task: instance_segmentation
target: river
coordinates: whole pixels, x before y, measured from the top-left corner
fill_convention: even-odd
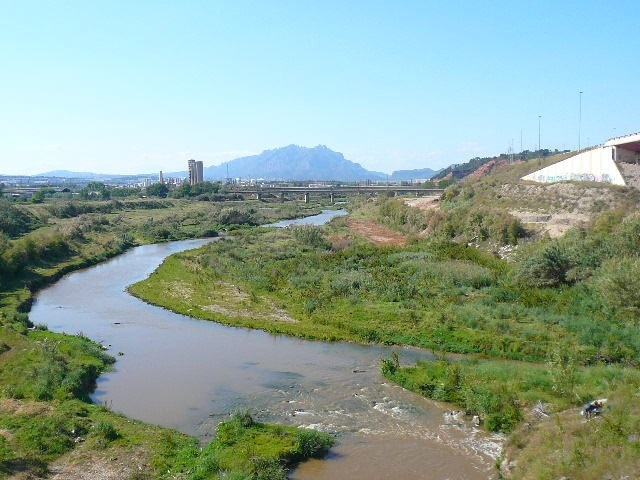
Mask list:
[[[37,295],[29,318],[36,324],[47,324],[50,330],[72,334],[81,333],[105,345],[117,359],[114,370],[99,377],[92,399],[128,416],[195,435],[206,441],[214,435],[216,425],[234,411],[245,407],[259,420],[316,428],[336,435],[339,441],[326,460],[314,460],[304,463],[289,476],[294,480],[351,479],[485,479],[493,477],[493,465],[501,447],[502,438],[468,426],[445,425],[443,421],[444,407],[385,381],[379,372],[380,358],[391,354],[389,348],[341,343],[311,342],[197,320],[146,304],[126,293],[127,286],[147,277],[168,255],[205,244],[211,239],[183,241],[142,246],[96,266],[70,274]],[[397,349],[403,362],[410,363],[429,354],[415,349]]]

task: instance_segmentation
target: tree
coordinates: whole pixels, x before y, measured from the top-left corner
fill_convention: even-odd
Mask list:
[[[0,216],[0,233],[4,233],[10,237],[14,238],[31,230],[39,225],[38,220],[21,207],[13,204],[5,199],[0,199],[0,212],[3,212]]]
[[[55,193],[55,190],[51,188],[47,187],[44,187],[34,194],[31,200],[32,203],[42,203],[47,195],[51,195]]]
[[[557,286],[561,284],[568,283],[567,273],[575,264],[566,249],[554,242],[550,244],[526,258],[518,274],[519,279],[526,284],[533,286]]]
[[[631,318],[636,325],[640,320],[640,297],[637,290],[637,281],[640,276],[640,259],[631,259],[627,257],[607,259],[592,282],[601,300],[602,304],[620,313],[626,318]]]
[[[107,189],[104,183],[98,182],[89,182],[87,186],[81,189],[79,193],[80,197],[84,199],[99,199],[107,200],[110,198],[110,194]]]
[[[147,187],[146,192],[147,190],[147,195],[152,196],[156,196],[161,198],[165,198],[170,190],[167,185],[163,183],[156,183]]]

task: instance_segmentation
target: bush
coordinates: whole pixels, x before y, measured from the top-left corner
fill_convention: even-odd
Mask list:
[[[640,297],[637,290],[637,279],[640,278],[640,259],[623,258],[608,259],[594,278],[591,283],[603,305],[608,308],[621,314],[630,316],[636,325],[640,319]]]
[[[396,352],[392,352],[392,357],[389,359],[381,359],[381,371],[384,376],[389,377],[394,375],[398,369],[400,365],[399,364],[399,356]]]
[[[11,238],[15,238],[40,226],[40,221],[34,216],[19,206],[13,204],[4,198],[0,198],[0,212],[3,212],[0,216],[0,234],[4,234]]]
[[[482,378],[476,373],[477,367],[472,364],[462,364],[458,362],[436,361],[434,362],[422,362],[414,367],[406,368],[398,368],[385,371],[383,366],[383,374],[405,387],[435,400],[453,403],[463,408],[467,413],[479,415],[484,421],[485,427],[491,431],[511,432],[522,418],[522,413],[514,392],[502,385],[502,381],[497,381],[489,376]],[[496,376],[500,372],[491,372]]]
[[[310,458],[321,458],[325,456],[333,445],[334,441],[332,437],[326,434],[313,430],[299,428],[296,437],[296,450],[301,457],[305,459]]]
[[[309,246],[320,249],[327,250],[331,247],[331,243],[326,240],[321,232],[320,228],[308,225],[310,226],[296,226],[291,228],[294,238],[295,238],[302,243]]]
[[[93,430],[95,435],[104,440],[108,442],[113,441],[119,438],[119,434],[115,428],[110,422],[104,421],[100,421],[95,424]]]
[[[253,217],[251,213],[247,211],[242,211],[236,208],[230,208],[221,212],[219,219],[220,224],[225,226],[236,225],[255,225],[257,224]]]
[[[216,432],[216,441],[223,445],[232,445],[238,441],[238,440],[247,429],[254,425],[254,420],[248,411],[243,410],[233,414],[232,418],[226,422],[221,422],[218,426]]]
[[[286,480],[287,478],[286,471],[278,460],[261,457],[251,459],[251,480]]]
[[[529,286],[557,286],[567,282],[567,274],[574,264],[566,249],[557,242],[554,242],[528,256],[521,265],[517,274],[518,280],[522,283]]]

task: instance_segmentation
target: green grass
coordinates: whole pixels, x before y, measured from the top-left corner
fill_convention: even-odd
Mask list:
[[[471,415],[479,415],[488,430],[509,432],[516,428],[529,409],[538,402],[546,403],[551,412],[559,412],[588,402],[595,398],[605,397],[621,385],[640,385],[640,374],[639,370],[616,366],[581,367],[571,363],[571,359],[561,359],[556,356],[554,361],[550,361],[545,364],[465,358],[430,362],[421,362],[411,367],[402,367],[393,359],[385,359],[382,364],[383,375],[406,388],[438,401],[449,402],[461,408]]]
[[[98,375],[109,367],[114,360],[103,352],[98,345],[85,338],[69,336],[39,330],[31,331],[25,334],[5,330],[1,336],[4,344],[10,347],[3,355],[0,376],[1,393],[12,398],[22,398],[40,400],[75,398],[87,399]]]
[[[324,456],[335,441],[331,436],[319,432],[292,427],[255,422],[247,412],[238,412],[233,415],[231,419],[218,425],[215,439],[202,450],[193,445],[184,444],[178,447],[175,443],[175,439],[166,435],[161,438],[161,451],[164,455],[155,459],[155,467],[159,472],[169,471],[174,475],[183,475],[192,480],[226,478],[236,478],[285,479],[287,468],[305,459]]]
[[[295,229],[244,232],[230,239],[171,257],[147,279],[130,287],[131,292],[149,302],[198,318],[314,339],[413,345],[441,351],[478,354],[514,360],[545,361],[559,341],[573,343],[580,362],[587,363],[601,356],[619,355],[609,346],[582,335],[586,328],[597,327],[600,314],[587,310],[585,293],[577,287],[568,290],[524,288],[510,281],[515,266],[476,249],[448,243],[415,241],[408,246],[379,248],[358,244],[336,251],[323,244],[313,245],[301,240]],[[632,346],[636,338],[630,330],[625,343]],[[287,318],[279,319],[277,312],[284,312]],[[562,305],[569,300],[574,305]]]
[[[406,246],[376,248],[351,233],[342,218],[323,228],[256,230],[247,226],[267,221],[267,216],[298,216],[303,210],[273,203],[266,209],[258,202],[228,205],[170,201],[171,206],[144,212],[120,210],[88,218],[56,219],[55,225],[70,243],[52,262],[37,256],[36,243],[16,238],[2,255],[5,265],[33,256],[22,281],[5,282],[1,302],[9,308],[2,318],[0,362],[14,362],[16,375],[1,381],[8,395],[50,399],[46,405],[67,405],[77,371],[91,367],[93,354],[83,351],[83,344],[66,339],[60,343],[47,332],[27,332],[28,322],[18,311],[28,306],[29,288],[51,281],[61,270],[114,253],[126,243],[194,236],[203,231],[226,230],[233,234],[224,240],[169,258],[149,279],[133,286],[130,290],[145,300],[194,317],[314,339],[412,345],[431,349],[441,358],[447,352],[472,355],[453,361],[438,361],[402,368],[392,359],[383,361],[383,373],[408,388],[438,400],[452,402],[481,417],[489,430],[514,431],[510,448],[522,460],[521,479],[529,465],[539,478],[604,478],[604,472],[631,472],[637,448],[637,403],[640,311],[632,280],[638,276],[640,217],[629,213],[638,205],[638,194],[622,189],[572,184],[561,191],[511,182],[532,165],[530,161],[507,171],[498,169],[493,177],[449,188],[440,209],[422,213],[410,209],[396,199],[353,199],[354,216],[373,219],[410,236]],[[323,441],[312,437],[299,444],[284,427],[263,427],[240,415],[221,427],[220,439],[201,451],[192,438],[161,430],[140,441],[141,425],[130,430],[117,417],[101,412],[90,414],[94,434],[86,444],[97,452],[146,447],[155,476],[180,473],[190,478],[282,478],[284,465],[310,445],[324,445]],[[577,229],[561,239],[537,241],[506,211],[513,208],[547,211],[576,208],[579,199],[596,189],[610,210],[587,228]],[[602,423],[581,424],[562,411],[598,397],[610,397],[612,408]],[[534,425],[533,436],[519,433],[533,403],[541,401],[549,405],[553,420]],[[603,455],[586,451],[587,441],[596,440],[601,435],[619,463],[614,470]],[[28,435],[0,436],[0,456],[20,448],[12,440],[28,445]],[[44,465],[66,448],[62,434],[61,445],[45,446],[36,461]],[[491,251],[504,243],[521,244],[509,261],[498,259]],[[552,453],[560,447],[559,439],[572,446],[569,455]],[[41,428],[63,428],[53,420]],[[601,477],[585,477],[589,467]],[[59,236],[47,236],[55,247]],[[628,415],[622,407],[626,401],[631,407]],[[486,251],[466,245],[479,244]],[[428,241],[418,234],[429,232]]]
[[[151,277],[131,289],[145,300],[200,318],[315,339],[410,345],[432,349],[439,358],[447,353],[472,354],[454,360],[429,362],[402,368],[391,359],[383,360],[383,373],[405,387],[439,401],[451,402],[469,413],[479,415],[488,430],[517,433],[536,402],[544,402],[554,419],[594,398],[609,397],[616,403],[624,386],[640,384],[637,367],[640,352],[639,315],[632,287],[637,268],[639,216],[621,215],[596,221],[592,227],[573,232],[563,239],[529,243],[510,261],[437,235],[431,240],[411,239],[405,247],[374,247],[351,235],[343,221],[311,231],[245,231],[227,240],[169,258]],[[404,215],[402,207],[381,209],[381,201],[366,201],[358,213],[367,217],[386,216],[385,224],[391,225]],[[488,238],[499,238],[501,229],[490,222],[507,227],[499,215],[479,218],[479,228],[487,228]],[[627,463],[618,470],[629,472],[633,442],[621,442],[620,459]],[[278,322],[266,314],[271,309],[284,310],[295,322]],[[449,209],[468,208],[475,193],[466,192],[467,200],[453,198]],[[628,433],[636,430],[635,417],[621,418],[617,428]],[[584,463],[602,472],[603,456],[589,454]],[[470,210],[447,217],[461,226]],[[584,471],[574,465],[570,469],[551,468],[555,472]],[[414,217],[414,226],[422,226]]]
[[[640,443],[637,438],[640,427],[640,398],[638,394],[638,384],[637,380],[621,383],[607,390],[609,400],[602,415],[587,422],[575,409],[554,414],[546,421],[524,424],[509,437],[501,462],[505,467],[511,463],[511,478],[526,480],[552,480],[560,478],[577,478],[587,480],[597,480],[605,478],[635,478],[640,470]]]
[[[220,220],[232,208],[258,224],[317,212],[319,205],[285,204],[262,210],[264,203],[252,202],[222,206],[210,202],[168,201],[159,202],[63,202],[24,206],[32,217],[41,219],[30,223],[32,230],[15,239],[0,241],[0,479],[15,474],[45,477],[52,462],[61,461],[71,468],[86,470],[88,465],[104,463],[105,468],[111,468],[113,458],[120,458],[123,466],[137,466],[136,478],[175,478],[176,471],[183,478],[218,478],[217,456],[203,454],[196,439],[171,430],[147,425],[115,414],[102,407],[87,402],[99,374],[109,368],[113,361],[97,344],[82,336],[57,334],[31,325],[27,313],[36,290],[55,281],[67,272],[92,265],[121,252],[137,243],[200,236],[222,228],[237,229],[243,226],[221,224]],[[287,462],[300,461],[312,454],[307,450],[301,450],[295,439],[306,434],[276,426],[260,425],[261,434],[254,439],[262,444],[272,446],[268,458],[277,458],[277,472],[284,472]],[[254,438],[248,436],[236,447],[224,447],[228,458],[241,457],[240,447],[247,452]],[[230,464],[226,478],[234,475],[244,478],[243,473],[234,473],[236,466]],[[330,445],[332,440],[319,435],[321,445]],[[286,429],[288,442],[284,447],[280,442]],[[60,211],[62,216],[50,218],[50,214]]]

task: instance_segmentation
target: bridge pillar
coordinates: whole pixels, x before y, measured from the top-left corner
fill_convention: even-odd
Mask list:
[[[256,200],[261,200],[261,195],[258,191],[256,194]]]
[[[332,191],[330,194],[330,202],[333,203],[334,203],[334,194]]]
[[[309,199],[310,195],[308,192],[305,192],[304,197],[304,203],[309,203]]]
[[[279,199],[280,197],[280,202],[284,202],[285,196],[284,192],[280,192]]]

